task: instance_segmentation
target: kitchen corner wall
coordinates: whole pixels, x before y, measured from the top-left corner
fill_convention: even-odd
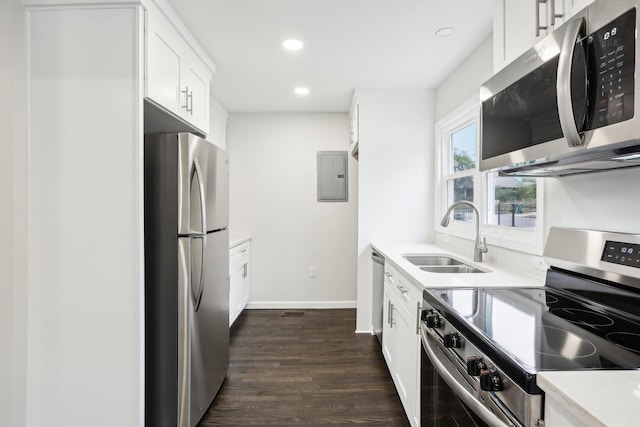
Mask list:
[[[0,94],[0,128],[4,131],[0,140],[0,216],[0,426],[17,427],[25,425],[26,390],[27,385],[26,368],[26,308],[26,203],[25,95],[24,42],[24,13],[20,0],[0,1]]]
[[[433,107],[434,95],[432,90],[357,89],[355,95],[359,108],[359,192],[358,215],[358,281],[357,332],[372,333],[372,268],[370,242],[421,242],[433,239],[433,142]]]
[[[13,203],[9,202],[13,199],[13,128],[11,108],[12,97],[3,95],[0,99],[0,124],[4,130],[3,137],[0,141],[0,195],[3,201],[0,211],[0,426],[10,426],[12,422],[12,416],[13,328],[14,324],[13,303],[14,273],[13,252]],[[11,94],[12,71],[11,60],[12,22],[11,3],[3,1],[0,5],[0,62],[0,94]]]
[[[316,151],[347,151],[349,146],[349,121],[347,113],[260,113],[250,114],[230,113],[227,126],[227,149],[230,160],[230,227],[232,233],[245,233],[251,236],[251,283],[249,308],[300,308],[355,307],[356,293],[357,170],[357,162],[349,156],[348,174],[349,184],[349,201],[345,203],[317,203]],[[309,266],[317,267],[317,278],[309,278]]]

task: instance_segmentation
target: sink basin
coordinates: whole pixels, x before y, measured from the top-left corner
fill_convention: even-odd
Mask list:
[[[404,258],[411,263],[419,267],[421,270],[436,273],[484,273],[488,272],[484,270],[465,263],[447,255],[441,254],[404,254],[403,257]]]
[[[436,273],[486,273],[486,271],[477,268],[466,264],[459,265],[449,265],[427,266],[420,266],[420,270]]]
[[[461,261],[444,255],[405,255],[402,257],[411,263],[418,266],[451,266],[464,265]]]

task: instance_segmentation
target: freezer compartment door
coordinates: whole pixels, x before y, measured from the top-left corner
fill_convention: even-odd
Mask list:
[[[229,197],[228,192],[228,159],[225,152],[208,141],[190,134],[178,134],[178,159],[179,234],[184,236],[189,235],[202,235],[210,231],[223,229],[228,226]]]
[[[204,414],[221,386],[226,374],[229,362],[229,289],[228,230],[224,230],[208,234],[202,238],[197,237],[191,238],[192,272],[190,298],[190,368],[191,374],[190,425],[194,427]]]

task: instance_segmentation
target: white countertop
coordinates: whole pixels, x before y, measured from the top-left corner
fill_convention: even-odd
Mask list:
[[[628,427],[640,424],[638,413],[640,406],[640,370],[621,370],[605,371],[572,371],[568,372],[550,371],[542,372],[537,374],[537,385],[547,393],[547,397],[557,401],[566,410],[586,426],[611,427]]]
[[[229,239],[229,248],[232,248],[241,244],[247,241],[251,240],[251,235],[244,233],[238,233],[230,232]]]
[[[554,400],[573,417],[585,426],[593,427],[626,427],[640,424],[637,412],[640,407],[640,370],[614,370],[586,371],[545,371],[537,374],[537,385],[547,393],[547,398]],[[385,261],[397,268],[415,284],[424,288],[451,287],[471,287],[544,286],[544,279],[535,277],[497,265],[483,262],[479,263],[473,262],[471,257],[462,256],[438,245],[426,243],[384,243],[374,242],[370,245],[385,257]],[[448,255],[475,267],[491,271],[486,273],[450,274],[425,272],[403,258],[404,254],[425,254],[423,253]],[[557,424],[547,424],[548,427],[567,427]]]
[[[460,255],[435,244],[427,243],[384,243],[374,242],[370,245],[385,257],[385,262],[389,262],[404,273],[416,285],[424,288],[431,287],[501,287],[512,286],[523,287],[544,285],[544,279],[538,278],[494,264],[485,262],[473,262],[472,258]],[[426,254],[442,254],[450,256],[475,267],[487,271],[486,273],[436,273],[423,271],[403,258],[404,254]]]

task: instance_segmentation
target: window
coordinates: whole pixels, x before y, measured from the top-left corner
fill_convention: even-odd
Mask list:
[[[530,230],[535,230],[537,217],[537,180],[533,178],[511,177],[501,177],[496,173],[487,173],[487,186],[490,190],[487,195],[488,223],[497,226],[518,228]]]
[[[457,201],[467,201],[475,203],[475,188],[477,181],[477,144],[477,124],[474,114],[457,125],[447,129],[443,136],[447,144],[443,149],[443,162],[445,194],[445,201],[446,207]],[[451,214],[452,220],[465,222],[474,220],[472,209],[466,206],[459,206]]]
[[[542,197],[541,182],[534,178],[510,177],[503,177],[494,172],[479,172],[478,166],[479,146],[479,99],[475,97],[436,124],[436,156],[438,160],[436,176],[437,185],[435,209],[436,231],[469,239],[475,239],[474,214],[471,208],[464,206],[456,208],[451,214],[451,221],[448,229],[439,225],[440,221],[447,209],[452,203],[464,200],[474,203],[481,213],[481,234],[487,238],[488,244],[536,254],[542,253],[542,226],[539,214]]]

